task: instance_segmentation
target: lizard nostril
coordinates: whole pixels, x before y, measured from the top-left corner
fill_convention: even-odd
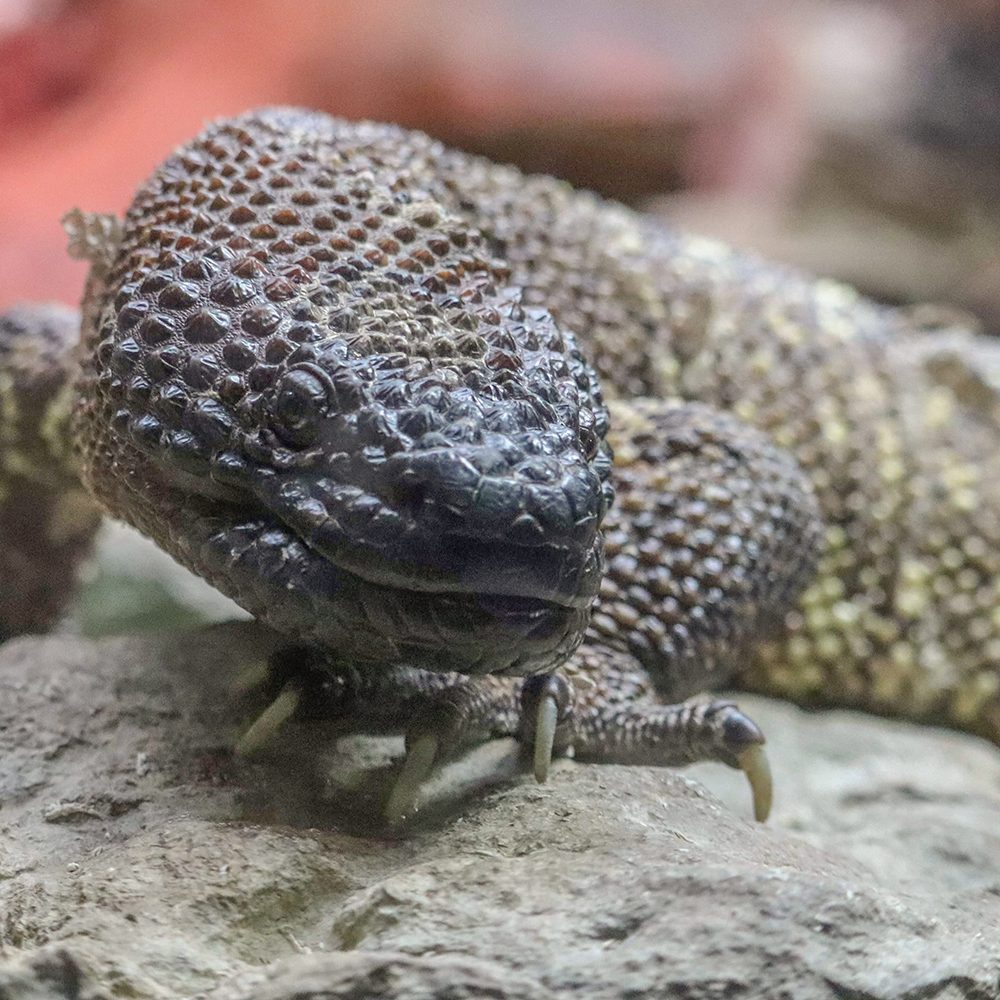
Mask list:
[[[418,518],[427,501],[428,493],[426,484],[422,482],[409,482],[404,479],[395,482],[390,491],[390,501],[400,513],[405,515],[414,520]]]
[[[328,406],[328,387],[322,379],[312,372],[304,369],[294,369],[283,374],[277,385],[273,413],[274,431],[288,444],[295,447],[303,447],[312,443],[318,434],[319,424]]]

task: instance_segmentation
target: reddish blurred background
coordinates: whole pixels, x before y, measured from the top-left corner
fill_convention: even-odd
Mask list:
[[[706,230],[849,278],[890,299],[919,295],[952,299],[992,321],[1000,315],[996,215],[1000,14],[993,0],[882,3],[839,0],[398,0],[0,0],[0,307],[32,297],[77,301],[84,268],[66,256],[58,219],[70,207],[121,212],[138,184],[174,145],[194,134],[207,119],[267,103],[297,103],[352,117],[372,117],[417,126],[458,145],[562,176],[632,202],[670,193],[657,209]]]

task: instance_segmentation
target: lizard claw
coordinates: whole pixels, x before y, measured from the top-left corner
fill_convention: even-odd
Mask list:
[[[557,741],[565,746],[568,724],[572,721],[573,707],[573,690],[565,678],[558,674],[543,674],[526,678],[521,690],[521,741],[526,745],[530,742],[532,746],[533,773],[539,783],[546,782]]]
[[[391,826],[397,826],[413,811],[420,789],[432,771],[439,748],[438,736],[429,733],[417,737],[408,748],[402,769],[391,791],[383,812],[386,822]]]
[[[731,755],[730,762],[743,771],[751,787],[754,815],[757,822],[765,822],[770,813],[773,799],[773,781],[769,762],[763,747],[765,737],[757,725],[737,708],[729,705],[722,728],[722,735],[725,746]]]
[[[770,765],[766,754],[761,744],[755,744],[740,753],[737,758],[740,769],[744,772],[751,787],[755,821],[766,822],[771,810],[773,797],[773,786]]]
[[[272,675],[270,664],[267,659],[262,658],[253,661],[243,668],[230,684],[230,690],[234,697],[242,697],[261,690],[267,687]]]
[[[237,756],[247,756],[258,751],[297,710],[302,698],[302,691],[297,685],[287,684],[273,701],[256,719],[235,744],[234,751]]]
[[[533,773],[538,783],[546,783],[552,759],[555,737],[559,716],[559,706],[555,695],[547,694],[538,701],[535,723],[535,733],[533,759]]]

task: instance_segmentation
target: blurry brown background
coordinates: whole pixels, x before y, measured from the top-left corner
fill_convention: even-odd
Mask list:
[[[992,0],[871,2],[822,0],[395,0],[0,0],[0,307],[32,297],[77,301],[84,268],[66,256],[58,218],[69,207],[121,212],[138,184],[174,145],[194,134],[207,119],[266,103],[298,103],[350,117],[372,117],[417,126],[458,145],[561,176],[653,209],[687,225],[850,280],[884,299],[948,301],[979,313],[989,328],[1000,328],[1000,5]]]

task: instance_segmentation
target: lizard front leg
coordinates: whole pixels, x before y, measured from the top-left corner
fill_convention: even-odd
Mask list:
[[[763,734],[732,702],[657,703],[654,694],[669,702],[725,683],[747,663],[757,642],[775,629],[813,573],[823,532],[813,491],[794,459],[763,435],[729,415],[700,404],[647,400],[617,404],[612,409],[618,502],[605,526],[608,566],[588,637],[576,658],[581,696],[572,722],[575,757],[595,762],[676,765],[711,758],[745,770],[754,789],[755,815],[765,817],[770,805],[770,779],[762,753]]]
[[[570,752],[578,759],[587,762],[678,766],[711,759],[745,770],[751,783],[756,818],[765,819],[770,807],[771,789],[761,730],[731,702],[705,699],[674,705],[659,704],[648,672],[630,654],[610,648],[592,635],[566,665],[565,674],[542,674],[524,678],[492,677],[472,678],[405,667],[369,670],[325,662],[323,654],[307,647],[282,647],[273,658],[269,682],[275,699],[237,741],[236,750],[241,757],[258,751],[288,719],[337,721],[349,732],[406,735],[406,755],[382,812],[389,824],[398,824],[414,811],[422,787],[434,769],[477,744],[504,737],[518,737],[539,781],[546,780],[552,755]]]
[[[824,531],[812,486],[792,455],[775,445],[767,435],[705,404],[642,399],[613,404],[612,442],[616,457],[614,474],[617,502],[605,524],[607,568],[592,619],[592,632],[611,647],[627,650],[650,671],[660,695],[672,701],[724,684],[745,667],[757,642],[782,628],[784,618],[814,573]]]

